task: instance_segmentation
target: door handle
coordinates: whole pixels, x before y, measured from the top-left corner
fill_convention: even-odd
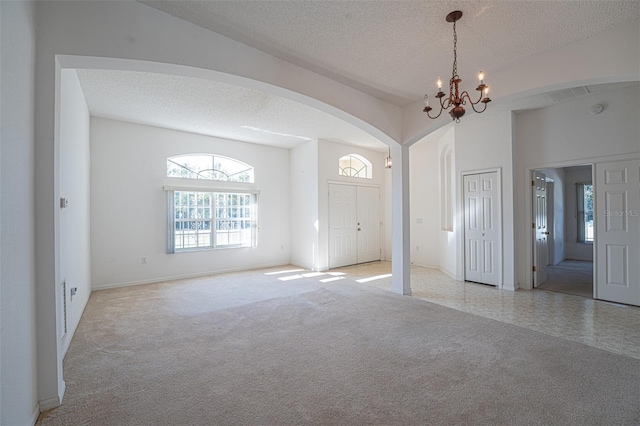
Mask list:
[[[361,228],[357,228],[357,231],[361,231]]]
[[[547,235],[548,235],[551,233],[547,231],[543,232],[542,233],[542,234]]]

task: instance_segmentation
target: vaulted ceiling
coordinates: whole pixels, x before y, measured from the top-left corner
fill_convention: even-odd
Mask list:
[[[420,100],[426,92],[433,93],[438,76],[446,82],[450,76],[453,57],[453,25],[445,21],[445,15],[454,10],[461,10],[464,15],[457,24],[459,64],[460,73],[475,73],[481,69],[485,71],[487,83],[491,85],[492,72],[528,58],[590,36],[627,21],[640,19],[640,2],[611,0],[477,1],[382,1],[378,0],[346,1],[325,0],[321,1],[184,1],[148,0],[143,3],[172,15],[239,41],[400,106]]]

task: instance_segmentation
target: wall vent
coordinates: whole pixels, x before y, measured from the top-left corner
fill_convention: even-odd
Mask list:
[[[63,314],[62,323],[63,328],[62,333],[62,339],[63,341],[65,337],[67,332],[67,291],[66,280],[62,282],[62,287],[61,291],[62,295],[62,316]]]
[[[563,102],[572,99],[576,97],[583,96],[591,93],[587,86],[581,86],[572,88],[551,92],[547,96],[555,103]]]

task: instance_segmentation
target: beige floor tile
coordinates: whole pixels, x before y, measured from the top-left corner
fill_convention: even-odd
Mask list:
[[[511,292],[497,289],[488,285],[456,281],[447,275],[435,269],[412,266],[412,296],[421,299],[455,309],[507,323],[613,352],[640,359],[640,308],[631,306],[595,300],[574,295],[539,290]],[[391,262],[374,262],[367,264],[339,269],[355,277],[367,278],[391,273]],[[387,290],[391,289],[391,278],[387,277],[363,283]]]

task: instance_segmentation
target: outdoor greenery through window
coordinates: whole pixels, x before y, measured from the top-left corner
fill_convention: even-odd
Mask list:
[[[173,198],[170,227],[169,252],[184,251],[199,249],[208,249],[256,246],[256,195],[245,193],[231,193],[180,191],[171,191]]]
[[[250,183],[254,182],[254,171],[253,167],[234,159],[226,157],[208,154],[190,154],[171,157],[167,158],[167,176],[194,179],[200,179],[220,181],[239,182],[245,182]]]
[[[339,167],[338,174],[343,176],[372,179],[372,164],[364,157],[357,154],[351,154],[341,157],[339,160]]]
[[[578,230],[578,242],[587,243],[593,243],[594,238],[593,217],[593,186],[590,184],[577,184],[577,208]]]

